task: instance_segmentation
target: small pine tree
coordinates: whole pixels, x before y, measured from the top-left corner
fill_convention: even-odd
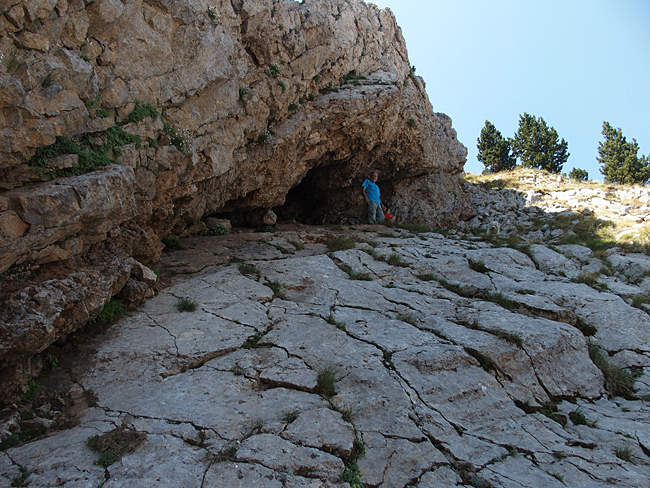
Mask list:
[[[523,167],[543,169],[551,173],[560,173],[564,164],[570,155],[567,150],[569,145],[563,138],[560,142],[556,129],[548,126],[542,117],[537,117],[526,113],[520,115],[519,126],[512,143],[514,154],[521,159]]]
[[[606,141],[599,143],[598,150],[599,156],[597,159],[602,166],[600,171],[604,176],[605,182],[612,183],[628,184],[628,185],[637,183],[644,184],[650,179],[650,157],[643,157],[639,158],[637,155],[639,147],[635,139],[630,143],[624,137],[620,128],[613,128],[606,120],[603,124],[602,133]]]
[[[588,172],[585,170],[578,168],[573,168],[569,174],[569,178],[576,181],[580,182],[589,180],[588,179]]]
[[[512,157],[510,142],[502,136],[493,124],[486,120],[485,125],[481,131],[480,136],[477,140],[477,148],[478,150],[477,159],[485,165],[485,172],[494,173],[510,170],[514,168],[516,164],[516,158]]]

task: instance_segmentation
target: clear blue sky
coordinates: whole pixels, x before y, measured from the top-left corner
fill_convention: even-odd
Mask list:
[[[406,39],[411,64],[416,66],[416,74],[424,78],[433,109],[451,116],[459,139],[469,150],[465,171],[481,172],[484,166],[476,160],[476,141],[487,119],[506,137],[512,137],[517,129],[520,114],[525,112],[545,119],[568,143],[570,156],[562,171],[568,173],[574,166],[587,170],[591,179],[603,180],[596,159],[604,120],[621,129],[628,140],[636,139],[640,147],[639,156],[650,154],[650,0],[441,0],[377,0],[371,3],[392,9]]]

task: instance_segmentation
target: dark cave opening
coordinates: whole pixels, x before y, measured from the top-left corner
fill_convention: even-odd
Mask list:
[[[311,225],[323,223],[322,218],[322,208],[324,204],[323,199],[326,195],[319,187],[319,182],[322,177],[318,168],[314,168],[308,172],[302,180],[287,193],[284,204],[273,208],[277,216],[279,221],[289,221],[294,220],[301,223]]]
[[[296,222],[308,225],[347,224],[358,224],[366,221],[366,207],[362,197],[361,185],[366,176],[364,171],[359,172],[358,165],[345,161],[337,161],[318,165],[309,170],[286,194],[284,203],[272,208],[279,222]],[[229,219],[235,226],[247,226],[250,215],[262,209],[251,207],[252,201],[248,198],[242,198],[237,201],[232,201],[211,216]],[[389,182],[385,181],[386,186],[382,187],[382,191],[389,188]],[[360,172],[361,176],[354,176]]]

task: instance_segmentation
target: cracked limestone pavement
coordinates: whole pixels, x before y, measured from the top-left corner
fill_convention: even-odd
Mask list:
[[[0,482],[3,486],[136,487],[409,487],[428,488],[456,486],[529,487],[646,487],[650,478],[650,409],[641,397],[648,394],[650,320],[646,312],[633,307],[612,291],[599,291],[564,276],[570,264],[578,271],[594,263],[576,258],[576,246],[552,250],[540,245],[526,252],[481,242],[460,234],[420,233],[380,226],[314,227],[281,224],[274,233],[245,233],[183,239],[184,249],[165,255],[160,268],[170,286],[93,340],[94,352],[74,376],[77,386],[97,399],[81,415],[77,426],[0,452]],[[87,439],[118,427],[147,435],[141,446],[105,468],[96,464],[97,455],[88,448]],[[612,363],[636,372],[637,396],[624,399],[607,394],[602,374],[589,357],[589,341],[600,345]],[[354,248],[327,253],[327,241],[342,236],[356,240]],[[183,297],[199,304],[194,312],[179,312],[175,305]],[[596,331],[588,338],[575,326],[588,324]]]

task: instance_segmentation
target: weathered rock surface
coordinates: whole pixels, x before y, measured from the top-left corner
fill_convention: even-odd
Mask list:
[[[366,210],[359,186],[372,168],[379,170],[384,199],[399,218],[447,225],[472,215],[467,185],[460,176],[466,155],[447,116],[433,112],[421,78],[414,75],[399,27],[390,11],[360,0],[304,2],[267,0],[201,2],[191,1],[64,1],[19,0],[0,3],[0,273],[19,289],[18,281],[29,284],[32,295],[46,292],[38,278],[43,266],[75,267],[101,247],[113,247],[127,268],[133,259],[151,268],[160,258],[163,238],[205,234],[216,217],[225,217],[254,226],[275,224],[277,219],[316,222],[362,222]],[[126,286],[119,296],[130,307],[151,295],[151,287],[138,280],[116,280]],[[81,322],[69,320],[64,312],[47,319],[61,329],[73,331]],[[26,387],[29,354],[25,351],[20,364],[12,360],[12,366],[22,371],[22,390]],[[90,288],[86,292],[105,304],[112,295]],[[86,315],[91,319],[102,308],[93,306]],[[0,293],[0,309],[5,306],[8,293]],[[97,275],[98,282],[115,278]]]
[[[421,79],[413,75],[404,40],[391,12],[359,0],[307,2],[256,0],[207,4],[190,1],[160,2],[103,0],[89,3],[22,0],[3,5],[0,25],[2,61],[0,71],[3,95],[0,101],[0,184],[4,191],[33,185],[15,210],[20,193],[0,194],[0,219],[7,242],[1,243],[0,273],[14,264],[58,261],[87,251],[80,243],[72,250],[62,244],[84,235],[85,229],[71,228],[70,214],[85,227],[101,227],[84,208],[75,208],[74,188],[83,193],[83,181],[65,179],[65,194],[40,180],[68,174],[78,174],[113,161],[133,169],[114,193],[115,176],[99,172],[90,178],[106,188],[105,214],[118,216],[110,224],[139,228],[149,249],[139,251],[153,264],[160,254],[159,238],[172,234],[191,234],[206,230],[200,220],[214,213],[257,213],[249,220],[272,224],[265,212],[276,206],[284,217],[327,221],[333,218],[362,221],[364,203],[358,188],[372,167],[380,170],[386,201],[393,203],[396,215],[407,218],[417,214],[436,221],[437,207],[445,207],[439,223],[454,222],[471,212],[461,174],[466,154],[447,116],[433,113]],[[40,214],[47,203],[53,211],[44,229],[34,229],[33,214]],[[421,192],[435,196],[423,210]],[[405,184],[419,189],[417,195],[401,190]],[[46,246],[64,247],[58,254]]]
[[[366,486],[436,488],[465,485],[503,487],[643,487],[650,475],[650,413],[644,401],[611,397],[604,388],[604,376],[589,357],[588,344],[591,340],[613,355],[610,363],[637,370],[637,392],[642,395],[650,354],[643,345],[650,328],[650,317],[613,293],[594,290],[553,270],[591,265],[567,254],[564,262],[548,248],[536,247],[534,261],[521,251],[434,233],[414,235],[396,228],[387,233],[378,227],[339,231],[357,238],[357,248],[326,254],[325,242],[336,235],[329,229],[292,226],[275,233],[247,233],[183,239],[184,250],[166,255],[159,270],[175,282],[90,342],[93,355],[70,368],[76,387],[97,402],[79,414],[77,426],[0,453],[0,477],[8,484],[22,475],[26,486],[151,486],[332,487],[360,481]],[[96,456],[86,445],[87,438],[118,427],[147,435],[143,445],[105,469],[94,464]],[[196,312],[179,312],[175,306],[182,297],[197,302]],[[595,328],[595,335],[586,338],[578,328],[578,317]],[[335,372],[333,390],[323,389],[325,371]],[[181,265],[202,254],[198,269]],[[235,256],[258,269],[228,262]],[[351,279],[364,273],[373,280]]]

